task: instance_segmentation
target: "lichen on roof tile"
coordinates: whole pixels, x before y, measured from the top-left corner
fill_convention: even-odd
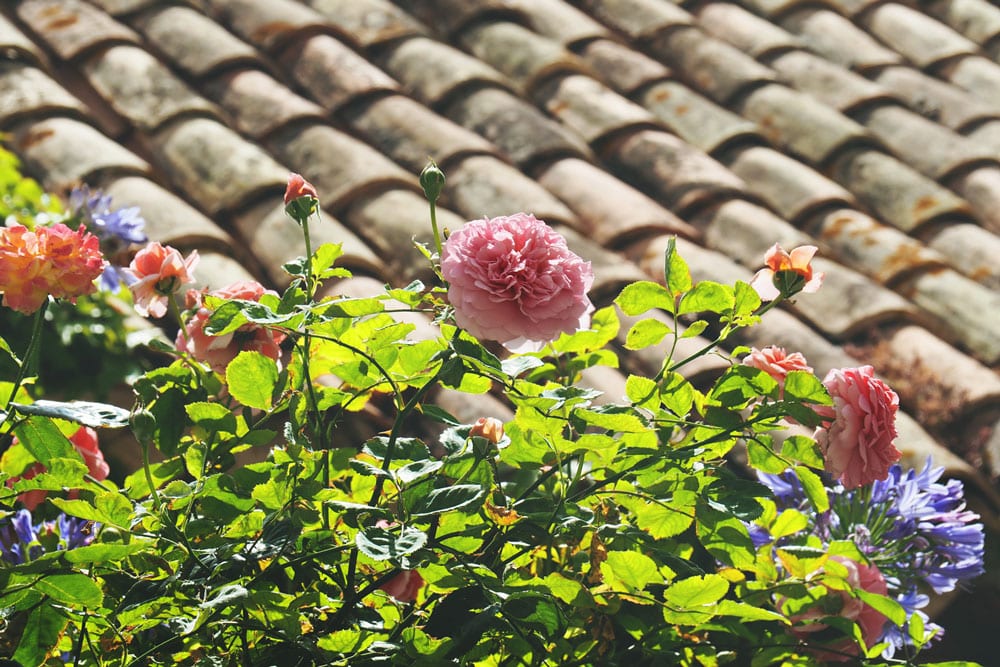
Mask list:
[[[577,3],[587,12],[603,23],[626,35],[631,40],[640,41],[667,29],[692,24],[693,20],[690,14],[679,7],[670,3],[653,0],[583,0]]]
[[[602,25],[583,12],[560,0],[507,0],[507,4],[521,12],[525,17],[532,29],[571,48],[577,43],[609,37],[611,33]]]
[[[147,162],[109,138],[88,124],[65,117],[55,117],[37,122],[23,121],[12,128],[12,146],[23,158],[29,171],[41,179],[48,188],[58,191],[67,190],[81,183],[109,174],[147,174],[151,168]]]
[[[640,89],[652,83],[668,79],[671,73],[663,64],[639,52],[611,39],[594,39],[580,47],[579,55],[602,81],[624,95],[629,96]]]
[[[801,40],[767,20],[757,16],[737,5],[726,2],[711,2],[699,6],[695,13],[699,25],[711,34],[724,40],[756,58],[767,57],[777,52],[801,48]]]
[[[100,50],[87,58],[81,65],[81,69],[93,87],[116,112],[127,119],[132,125],[146,132],[153,131],[169,120],[185,115],[205,115],[218,117],[216,108],[193,90],[157,59],[144,49],[130,45],[120,45]]]
[[[978,126],[983,120],[1000,118],[1000,110],[956,86],[907,66],[889,66],[872,73],[873,80],[904,101],[914,111],[957,131],[962,131],[967,126]]]
[[[246,65],[260,65],[262,61],[258,51],[200,12],[192,8],[177,5],[164,7],[156,7],[135,17],[132,22],[158,51],[166,55],[174,66],[191,76],[201,78],[238,63]]]
[[[258,69],[243,69],[222,73],[206,81],[204,87],[208,94],[229,113],[240,131],[260,141],[274,131],[291,123],[303,120],[322,121],[326,114],[322,107],[298,95],[266,72]]]
[[[6,63],[0,62],[0,127],[7,127],[18,120],[29,116],[35,119],[55,113],[62,115],[72,115],[84,118],[86,114],[84,105],[40,69],[32,65],[15,62]]]
[[[505,0],[400,0],[399,4],[427,25],[432,26],[440,34],[449,37],[482,17],[497,18],[508,20],[520,20],[520,13]]]
[[[815,244],[814,240],[808,235],[763,206],[743,199],[734,199],[709,208],[692,217],[691,222],[702,231],[705,245],[740,263],[748,270],[754,270],[760,267],[763,256],[775,242],[789,250],[797,246]],[[825,249],[821,249],[820,254],[826,253]]]
[[[17,6],[18,15],[61,59],[72,60],[87,50],[111,43],[140,43],[138,35],[96,7],[81,0],[25,0]]]
[[[341,32],[352,37],[354,41],[364,49],[404,37],[408,37],[425,33],[426,29],[421,23],[398,7],[385,0],[307,0],[309,6],[338,28]]]
[[[978,55],[971,55],[947,62],[938,68],[938,73],[949,81],[970,93],[974,96],[994,106],[1000,106],[1000,64]]]
[[[955,191],[961,194],[971,206],[982,225],[995,233],[1000,234],[1000,168],[993,166],[986,166],[957,174],[949,180],[948,185]]]
[[[805,92],[835,109],[848,115],[857,108],[895,100],[890,91],[876,83],[814,54],[804,51],[789,51],[771,59],[767,62],[779,75],[783,81],[788,83],[798,90]]]
[[[89,0],[109,14],[117,17],[135,13],[146,9],[155,4],[158,0]]]
[[[200,0],[216,18],[245,40],[267,52],[282,48],[292,41],[299,40],[318,31],[330,31],[329,25],[319,13],[295,0]]]
[[[620,255],[599,245],[589,236],[579,233],[573,228],[558,224],[552,224],[556,231],[564,237],[570,250],[591,263],[594,274],[594,281],[589,293],[594,302],[603,305],[610,304],[625,286],[636,281],[651,278],[650,274],[643,272],[641,268],[629,262],[623,262]]]

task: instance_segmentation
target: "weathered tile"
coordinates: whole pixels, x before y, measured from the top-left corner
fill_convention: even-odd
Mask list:
[[[335,111],[344,105],[370,93],[399,90],[398,83],[345,44],[328,35],[317,35],[307,39],[293,43],[282,53],[280,60],[291,77],[310,93],[314,99],[331,111]]]
[[[623,260],[622,255],[604,248],[585,235],[580,234],[573,229],[560,224],[552,225],[566,240],[569,249],[591,264],[594,272],[594,281],[589,294],[595,304],[610,304],[618,295],[625,286],[639,280],[649,279],[650,275],[642,271],[638,266]],[[662,263],[658,273],[662,276]]]
[[[854,197],[841,186],[796,160],[768,147],[749,147],[726,157],[725,162],[731,171],[745,182],[751,191],[765,200],[771,208],[790,221],[797,223],[811,215],[817,209],[832,206],[854,206]]]
[[[598,78],[622,94],[629,96],[639,89],[653,82],[668,80],[671,72],[659,62],[612,39],[595,39],[580,46],[579,54],[585,63],[596,73]]]
[[[225,125],[207,118],[181,119],[159,131],[152,139],[154,152],[160,167],[165,170],[173,181],[192,197],[197,204],[210,214],[237,209],[264,193],[282,193],[287,180],[288,170],[280,165],[258,146],[247,141]]]
[[[23,122],[12,128],[11,148],[22,157],[29,172],[37,175],[48,188],[56,191],[67,190],[81,183],[109,174],[147,174],[150,168],[146,162],[89,125],[79,121],[63,117],[55,117],[35,123]]]
[[[861,21],[875,36],[922,69],[930,68],[944,60],[963,55],[970,55],[977,51],[977,45],[941,23],[917,10],[895,2],[889,2],[875,7],[863,15]]]
[[[8,19],[0,13],[0,52],[6,59],[15,60],[23,60],[37,64],[44,62],[45,58],[41,49]]]
[[[323,109],[316,104],[301,97],[267,73],[257,69],[230,70],[207,81],[204,86],[208,94],[228,112],[241,132],[257,139],[262,139],[279,128],[300,120],[322,121],[325,115]]]
[[[523,14],[533,30],[570,47],[578,43],[610,37],[610,32],[603,26],[592,18],[561,0],[507,0],[507,4]]]
[[[900,292],[925,311],[936,317],[933,328],[937,333],[951,342],[960,344],[979,360],[991,365],[1000,362],[1000,318],[996,317],[1000,310],[1000,292],[989,289],[950,269],[938,269],[919,274],[899,287]]]
[[[934,0],[927,3],[925,9],[944,23],[978,44],[983,45],[1000,34],[1000,9],[986,0]]]
[[[207,252],[199,252],[200,259],[196,271],[197,289],[219,289],[237,282],[253,280],[257,280],[258,276],[251,274],[240,262],[226,254],[209,251]]]
[[[427,202],[423,196],[409,190],[395,189],[361,196],[348,207],[341,218],[374,249],[384,264],[389,282],[398,287],[404,286],[414,279],[433,280],[433,274],[426,259],[413,246],[414,240],[433,247],[433,240]],[[466,220],[440,205],[436,211],[440,230],[457,229],[463,225]]]
[[[606,247],[620,247],[638,237],[672,233],[695,239],[699,233],[692,227],[645,195],[589,162],[574,158],[566,158],[552,163],[537,175],[538,182],[568,205],[576,214],[582,226],[579,231]]]
[[[740,113],[759,124],[763,134],[773,142],[803,157],[811,164],[821,164],[834,156],[847,145],[870,141],[870,135],[862,126],[808,95],[779,84],[770,84],[756,89],[746,96],[739,105]]]
[[[293,40],[301,40],[306,35],[316,31],[329,30],[325,20],[320,14],[296,0],[200,0],[215,17],[215,18],[246,40],[266,51],[271,51],[281,48]]]
[[[111,107],[131,124],[146,132],[154,131],[168,121],[183,115],[208,115],[218,117],[216,108],[193,90],[146,50],[130,45],[120,45],[99,51],[85,60],[81,68],[90,83]]]
[[[901,64],[904,60],[898,53],[887,48],[847,18],[828,9],[816,7],[807,7],[791,13],[781,19],[782,26],[796,34],[801,38],[806,48],[847,69],[864,73],[884,66]]]
[[[666,81],[661,83],[655,83],[646,89],[637,100],[650,111],[673,132],[689,143],[710,154],[718,154],[733,145],[745,143],[765,143],[757,124],[742,117],[703,96],[685,85],[674,81]]]
[[[262,61],[255,49],[194,8],[176,6],[156,7],[134,18],[133,22],[155,48],[169,58],[172,64],[190,76],[200,78],[237,64],[248,66],[262,66]]]
[[[1000,291],[1000,263],[996,262],[1000,254],[1000,237],[975,224],[964,223],[945,226],[927,241],[928,246],[947,258],[952,267],[974,280],[994,290]]]
[[[427,25],[432,25],[439,32],[447,36],[452,35],[483,16],[488,15],[492,18],[499,18],[517,20],[521,17],[505,0],[399,0],[400,5]]]
[[[89,0],[109,14],[117,17],[135,13],[147,9],[153,5],[156,4],[157,0]]]
[[[449,162],[458,156],[477,154],[499,154],[495,146],[478,135],[439,115],[407,96],[401,95],[392,95],[353,105],[345,110],[343,115],[350,127],[383,153],[414,173],[419,173],[430,157],[446,169]]]
[[[963,127],[988,119],[1000,117],[1000,110],[978,99],[962,89],[910,67],[887,67],[873,73],[874,80],[879,84],[907,103],[910,109],[959,132]]]
[[[920,174],[897,159],[879,150],[859,149],[844,153],[830,165],[831,176],[849,190],[882,220],[908,233],[914,232],[929,222],[949,218],[962,218],[972,213],[968,203],[934,181]]]
[[[514,86],[498,71],[486,64],[448,45],[429,38],[417,37],[405,40],[388,50],[381,60],[383,67],[401,82],[416,97],[433,108],[451,97],[458,99],[460,94],[480,85],[495,85],[513,90]]]
[[[290,126],[275,133],[268,141],[269,149],[289,168],[302,174],[316,186],[325,209],[338,216],[342,208],[356,198],[391,188],[404,188],[419,192],[416,175],[406,171],[370,146],[351,136],[324,124]]]
[[[139,43],[139,37],[131,30],[92,5],[81,0],[26,0],[18,4],[17,10],[19,18],[41,37],[49,47],[62,59],[71,60],[87,50],[112,43]]]
[[[846,16],[854,18],[860,15],[870,8],[882,2],[882,0],[829,0],[828,4],[835,8],[837,11]]]
[[[608,148],[606,158],[630,183],[635,184],[679,215],[686,216],[686,212],[709,203],[718,203],[734,197],[743,197],[748,188],[744,182],[715,160],[669,133],[651,130],[642,130],[624,138]]]
[[[444,193],[449,208],[470,219],[508,215],[518,212],[530,213],[549,224],[564,223],[574,225],[575,217],[571,210],[547,190],[509,164],[490,156],[473,156],[462,160],[452,166],[447,175],[447,186]]]
[[[696,12],[698,24],[708,32],[756,58],[765,58],[777,51],[783,51],[801,48],[801,40],[772,23],[754,14],[735,4],[723,2],[711,2],[699,6]]]
[[[523,170],[529,169],[534,164],[555,158],[569,156],[592,159],[590,147],[578,136],[525,100],[504,89],[490,86],[477,89],[457,97],[444,109],[447,116],[464,127],[477,133],[496,145]]]
[[[811,228],[816,237],[835,254],[838,260],[873,278],[881,284],[889,284],[901,277],[920,269],[945,266],[945,258],[912,238],[894,228],[883,225],[863,212],[844,208],[823,213]]]
[[[807,5],[814,4],[809,0],[745,0],[743,4],[772,19],[774,19],[797,8],[801,5]]]
[[[86,115],[84,105],[41,70],[32,65],[14,62],[6,63],[0,61],[0,127],[5,127],[25,117],[37,118],[54,113],[82,117]]]
[[[291,278],[281,267],[286,261],[306,255],[304,240],[301,230],[285,211],[283,200],[279,197],[272,200],[263,201],[234,217],[235,228],[244,243],[266,270],[272,284],[287,285]],[[325,243],[342,244],[343,255],[337,262],[338,266],[384,278],[386,277],[384,265],[370,248],[336,219],[321,211],[319,220],[314,217],[310,221],[310,239],[313,250]]]
[[[626,378],[618,369],[605,366],[592,366],[585,369],[581,372],[578,386],[587,387],[601,393],[593,399],[596,405],[620,404],[627,400],[626,391]]]
[[[425,33],[427,29],[411,16],[386,0],[306,0],[309,6],[338,28],[343,34],[350,35],[354,42],[364,49],[389,41]]]
[[[696,28],[683,28],[670,31],[650,42],[649,51],[670,67],[678,77],[722,104],[727,104],[734,98],[750,89],[763,83],[775,80],[775,73],[749,56],[720,40],[713,38]]]
[[[815,240],[766,208],[745,200],[735,199],[706,210],[690,221],[703,231],[705,245],[739,262],[748,269],[755,270],[761,267],[764,255],[775,242],[789,250],[800,245],[816,244]],[[825,254],[825,249],[819,252]]]
[[[982,224],[995,233],[1000,234],[1000,168],[989,166],[974,169],[966,173],[961,173],[950,179],[948,185],[962,196],[969,204]]]
[[[960,58],[944,64],[937,70],[938,74],[952,83],[969,92],[976,97],[996,107],[1000,105],[1000,65],[984,57],[974,55]]]
[[[692,17],[684,10],[672,4],[653,0],[583,0],[577,3],[581,8],[599,21],[626,35],[631,41],[640,41],[668,28],[693,24]]]
[[[965,133],[965,136],[977,143],[989,146],[1000,154],[1000,119],[983,122]]]
[[[115,206],[138,206],[146,222],[145,231],[150,238],[177,247],[199,248],[226,253],[234,248],[233,238],[214,222],[174,194],[147,178],[134,176],[102,181],[101,187],[113,200]]]
[[[475,56],[503,73],[524,91],[531,91],[539,81],[560,73],[587,73],[587,66],[559,43],[544,37],[520,25],[505,21],[493,21],[475,25],[461,32],[461,43]]]
[[[790,83],[793,87],[814,97],[843,113],[847,114],[859,107],[893,100],[891,93],[881,86],[838,65],[805,51],[791,51],[770,59],[768,64],[778,73],[782,80]]]
[[[977,144],[954,132],[908,109],[895,105],[882,105],[865,109],[855,114],[854,118],[861,122],[880,140],[909,165],[924,174],[938,180],[946,179],[952,174],[960,170],[966,171],[978,163],[996,162],[996,154],[991,148]],[[914,137],[919,137],[919,141],[914,141]]]
[[[592,146],[615,134],[620,134],[623,130],[647,127],[656,123],[655,119],[647,110],[625,98],[596,80],[587,76],[572,74],[544,81],[535,91],[536,102]]]

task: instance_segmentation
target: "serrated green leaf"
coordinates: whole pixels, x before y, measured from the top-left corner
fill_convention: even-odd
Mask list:
[[[786,375],[784,383],[784,391],[786,399],[793,399],[805,403],[821,405],[832,405],[832,400],[823,384],[814,374],[804,371],[793,370]]]
[[[884,615],[894,624],[901,627],[905,624],[907,616],[904,608],[895,600],[885,596],[858,588],[854,591],[861,601]]]
[[[38,579],[35,584],[35,588],[41,593],[47,595],[57,602],[68,605],[79,605],[87,607],[97,607],[103,602],[103,594],[99,586],[91,579],[84,574],[76,573],[58,573],[45,576]]]
[[[387,529],[375,527],[367,528],[356,534],[355,543],[360,551],[373,560],[380,561],[393,559],[395,560],[413,553],[424,546],[427,541],[427,535],[423,532],[410,526],[404,526],[398,534]]]
[[[637,407],[654,408],[658,403],[659,393],[659,389],[656,383],[651,379],[640,376],[629,375],[626,381],[626,397]]]
[[[679,315],[704,312],[721,313],[733,307],[734,301],[733,289],[727,285],[707,280],[696,283],[693,288],[685,293],[680,302],[677,314]]]
[[[634,323],[626,335],[625,348],[631,350],[639,350],[650,346],[659,344],[665,336],[669,335],[672,331],[671,327],[657,319],[644,319]]]
[[[109,544],[97,543],[67,550],[64,555],[64,559],[69,563],[82,564],[93,564],[108,563],[120,560],[140,551],[148,547],[141,543],[119,544]]]
[[[788,619],[782,615],[758,606],[732,600],[725,599],[720,601],[716,609],[716,613],[720,615],[737,617],[745,621],[775,621],[786,624],[791,623]]]
[[[794,470],[798,476],[806,495],[816,512],[821,513],[829,510],[829,498],[828,493],[820,477],[810,469],[803,466],[795,466]]]
[[[789,467],[789,463],[778,456],[772,451],[771,447],[755,440],[747,442],[748,463],[754,468],[763,472],[771,474],[779,474],[785,471]]]
[[[672,313],[674,308],[674,300],[669,291],[663,286],[651,281],[637,281],[626,286],[614,301],[626,315],[633,316],[640,315],[654,308],[659,308]]]
[[[416,517],[429,516],[455,510],[463,509],[470,510],[482,503],[486,494],[485,490],[479,485],[460,484],[439,489],[435,489],[419,500],[412,509],[411,514]]]
[[[46,417],[31,416],[20,423],[14,431],[21,445],[30,452],[33,457],[44,465],[54,458],[79,458],[73,446],[62,432]]]
[[[266,410],[272,408],[272,398],[279,376],[277,364],[273,359],[257,351],[244,351],[240,352],[226,367],[226,379],[229,390],[233,397],[245,406],[262,410]]]
[[[606,560],[600,564],[600,569],[605,581],[614,590],[626,592],[638,592],[646,588],[649,584],[662,582],[663,578],[656,564],[650,557],[638,552],[626,551],[608,551]]]
[[[795,462],[803,464],[812,468],[821,469],[824,467],[824,461],[815,440],[809,437],[801,435],[793,435],[783,440],[781,452],[782,457],[789,459]]]
[[[22,634],[12,658],[19,664],[31,667],[44,664],[47,656],[56,645],[68,622],[68,618],[50,604],[41,604],[30,612]]]
[[[94,428],[121,428],[128,425],[130,412],[113,405],[98,402],[84,401],[71,401],[67,402],[46,400],[38,400],[31,404],[10,403],[20,413],[66,420]]]
[[[808,525],[808,517],[794,509],[787,509],[781,512],[769,528],[771,534],[773,538],[778,539],[795,533],[805,529]]]
[[[663,406],[676,416],[683,417],[689,413],[694,402],[695,394],[694,388],[683,375],[672,371],[666,373],[660,383],[661,387],[659,396]]]
[[[683,610],[714,604],[723,598],[729,592],[729,582],[720,575],[711,573],[700,576],[691,577],[675,582],[664,591],[664,599],[667,605]]]
[[[668,242],[664,258],[664,282],[670,294],[677,296],[692,289],[692,282],[689,268],[687,264],[676,250],[676,240],[672,237]]]

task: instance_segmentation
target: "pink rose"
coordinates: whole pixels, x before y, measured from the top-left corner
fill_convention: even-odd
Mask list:
[[[901,454],[892,443],[898,434],[895,424],[899,401],[897,394],[882,381],[874,377],[872,367],[867,365],[858,368],[832,369],[822,381],[834,401],[834,408],[824,407],[816,411],[832,420],[817,429],[814,436],[825,458],[825,469],[849,490],[887,477],[890,466],[900,459]]]
[[[133,297],[135,309],[143,316],[162,317],[167,313],[168,299],[184,285],[194,282],[193,271],[199,260],[198,251],[193,251],[185,260],[175,248],[152,242],[138,252],[130,264],[129,271],[136,280],[130,287]]]
[[[762,349],[751,348],[751,352],[743,359],[742,364],[764,371],[774,379],[778,384],[783,386],[787,374],[791,371],[798,371],[813,372],[813,368],[809,366],[805,358],[801,353],[795,352],[787,354],[784,348],[773,346],[767,346]]]
[[[887,617],[847,591],[828,589],[827,595],[841,599],[839,611],[832,611],[825,604],[819,603],[791,616],[790,620],[797,624],[790,632],[804,641],[810,639],[812,634],[827,629],[827,624],[818,621],[823,617],[835,615],[857,623],[861,629],[863,639],[867,647],[871,647],[883,637]],[[888,593],[887,582],[876,566],[856,562],[846,557],[833,556],[829,559],[841,563],[847,570],[847,581],[853,589],[884,595]],[[824,650],[817,648],[817,655],[825,661],[844,662],[852,660],[860,654],[859,647],[853,639],[846,637],[840,640],[823,644]]]
[[[480,417],[471,427],[469,433],[469,437],[482,437],[494,444],[500,443],[504,436],[504,426],[502,421],[492,417]]]
[[[588,326],[593,306],[586,294],[594,281],[591,265],[569,250],[563,237],[530,214],[520,214],[472,221],[450,235],[444,247],[441,268],[443,277],[449,284],[448,294],[457,324],[479,339],[499,341],[512,350],[538,349],[564,332],[570,333]]]
[[[776,243],[765,255],[765,263],[767,267],[758,271],[750,283],[763,301],[772,301],[780,296],[789,297],[801,291],[809,293],[817,291],[821,286],[824,274],[814,272],[810,263],[818,248],[810,245],[797,247],[788,254]]]
[[[82,426],[68,439],[82,457],[88,469],[90,476],[99,481],[106,479],[110,470],[98,445],[97,431],[89,427]],[[47,491],[39,489],[25,492],[18,495],[18,500],[30,511],[34,511],[45,499]],[[46,468],[42,463],[36,462],[27,468],[21,475],[7,480],[8,487],[12,487],[15,482],[20,479],[31,479],[44,472]],[[74,498],[77,494],[75,490],[70,490],[69,498]]]
[[[420,574],[415,570],[403,570],[378,587],[400,602],[414,602],[417,598],[418,593],[425,583]]]
[[[224,374],[228,365],[241,351],[255,350],[277,361],[280,356],[280,343],[286,338],[286,334],[249,323],[234,331],[220,336],[209,336],[203,329],[213,312],[203,305],[203,293],[192,290],[187,293],[191,308],[197,307],[197,311],[178,334],[175,343],[180,352],[187,352],[197,359],[207,364],[216,372]],[[256,281],[242,281],[208,293],[219,298],[258,301],[266,293],[278,296],[275,292],[266,289]]]
[[[310,197],[314,199],[318,199],[318,193],[314,186],[299,174],[294,172],[289,174],[286,189],[284,196],[284,202],[286,205],[301,197]]]

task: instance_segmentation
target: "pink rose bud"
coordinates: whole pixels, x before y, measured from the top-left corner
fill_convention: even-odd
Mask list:
[[[494,444],[500,443],[504,435],[504,429],[503,424],[500,420],[490,417],[481,417],[471,427],[469,433],[469,437],[482,437]]]
[[[537,350],[563,333],[570,333],[588,327],[593,306],[587,295],[594,278],[591,265],[569,250],[563,237],[530,214],[519,213],[514,215],[471,221],[450,235],[444,247],[441,267],[442,275],[449,284],[448,295],[458,325],[479,339],[499,341],[513,351]]]
[[[290,173],[288,179],[286,190],[284,197],[284,202],[286,205],[301,197],[310,197],[314,199],[318,199],[318,194],[314,186],[297,173]]]
[[[825,407],[816,410],[822,415],[833,420],[816,430],[814,436],[824,456],[826,470],[841,482],[846,489],[853,489],[887,477],[890,466],[901,458],[901,453],[893,444],[898,434],[895,423],[899,402],[898,395],[882,381],[875,377],[871,365],[857,368],[832,369],[822,381],[834,402],[833,408]]]
[[[810,263],[817,249],[814,245],[800,246],[787,253],[777,243],[764,255],[767,268],[759,270],[750,283],[763,301],[771,301],[780,297],[788,298],[800,292],[812,293],[818,290],[824,277],[824,273],[814,272]]]
[[[415,570],[403,570],[378,587],[400,602],[414,602],[417,598],[418,593],[425,583],[420,574]]]

